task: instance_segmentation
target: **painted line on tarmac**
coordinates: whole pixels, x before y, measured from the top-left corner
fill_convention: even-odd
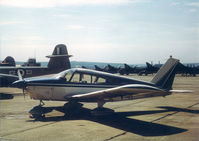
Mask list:
[[[123,133],[116,135],[104,140],[104,141],[108,141],[116,138],[120,136],[126,135],[127,132],[123,132]]]
[[[134,103],[128,104],[122,106],[118,106],[111,108],[114,109],[122,108],[126,107],[140,103],[147,101],[145,100],[141,101],[139,101]]]
[[[153,122],[161,120],[165,118],[176,114],[180,112],[184,112],[180,110],[178,111],[176,111],[170,114],[168,114],[164,116],[151,121],[152,124]],[[192,108],[194,106],[199,104],[199,102],[197,103],[196,103],[187,107],[186,107],[183,109],[188,108]]]
[[[1,138],[0,136],[0,141],[21,141],[19,140],[6,138]]]
[[[18,131],[13,132],[2,135],[1,137],[3,137],[7,136],[21,133],[35,129],[43,127],[57,123],[59,121],[55,122],[52,122],[47,124],[34,127],[25,129]]]

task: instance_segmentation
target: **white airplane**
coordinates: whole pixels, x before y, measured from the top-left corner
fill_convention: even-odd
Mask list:
[[[176,67],[179,62],[179,60],[173,58],[169,58],[165,64],[161,68],[150,82],[147,82],[126,77],[108,73],[102,72],[86,69],[79,68],[69,69],[62,72],[56,75],[51,78],[29,79],[21,79],[13,83],[13,85],[24,90],[29,94],[31,98],[36,100],[40,100],[40,105],[35,107],[29,112],[32,118],[39,118],[45,116],[45,111],[43,105],[43,100],[62,101],[66,101],[68,102],[64,105],[66,114],[70,114],[75,112],[78,113],[78,109],[82,106],[79,102],[94,102],[98,104],[98,107],[91,111],[95,114],[99,115],[103,113],[109,113],[114,111],[110,109],[104,108],[103,109],[103,105],[107,102],[119,101],[126,100],[132,100],[137,99],[154,97],[161,96],[166,96],[172,93],[169,91],[172,89],[173,79],[174,81]]]

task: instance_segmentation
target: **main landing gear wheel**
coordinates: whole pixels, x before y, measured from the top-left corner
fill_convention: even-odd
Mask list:
[[[96,116],[105,116],[110,115],[114,113],[114,110],[108,108],[104,108],[103,106],[105,103],[105,101],[103,100],[99,100],[97,103],[98,105],[99,106],[91,111],[91,115]]]
[[[114,114],[114,110],[107,108],[101,107],[97,107],[99,108],[96,108],[91,111],[91,115],[96,116],[105,116]]]
[[[69,101],[68,103],[64,104],[64,107],[65,117],[71,117],[78,116],[82,110],[83,108],[82,109],[83,104],[73,101]]]

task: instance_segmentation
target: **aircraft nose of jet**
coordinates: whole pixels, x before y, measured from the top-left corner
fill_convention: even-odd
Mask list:
[[[12,87],[23,88],[27,87],[26,86],[26,84],[25,80],[18,80],[12,83]]]

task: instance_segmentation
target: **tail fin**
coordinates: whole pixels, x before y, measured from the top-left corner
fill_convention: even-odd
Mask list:
[[[167,61],[160,69],[151,81],[153,83],[157,86],[162,88],[163,89],[169,90],[172,89],[172,86],[176,71],[176,67],[179,62],[179,60],[173,58],[169,58]]]
[[[0,64],[0,66],[15,66],[16,64],[14,58],[10,56],[7,56]]]
[[[67,50],[66,45],[62,44],[59,44],[58,46],[57,44],[54,50],[52,55],[46,56],[46,57],[50,58],[48,65],[48,68],[51,69],[63,69],[61,70],[70,69],[71,67],[71,66],[69,58],[70,57],[73,55],[68,55],[68,51]]]
[[[147,68],[152,68],[153,67],[152,64],[151,64],[147,62],[146,61]]]
[[[125,69],[131,69],[131,67],[129,65],[125,64],[124,65]]]

